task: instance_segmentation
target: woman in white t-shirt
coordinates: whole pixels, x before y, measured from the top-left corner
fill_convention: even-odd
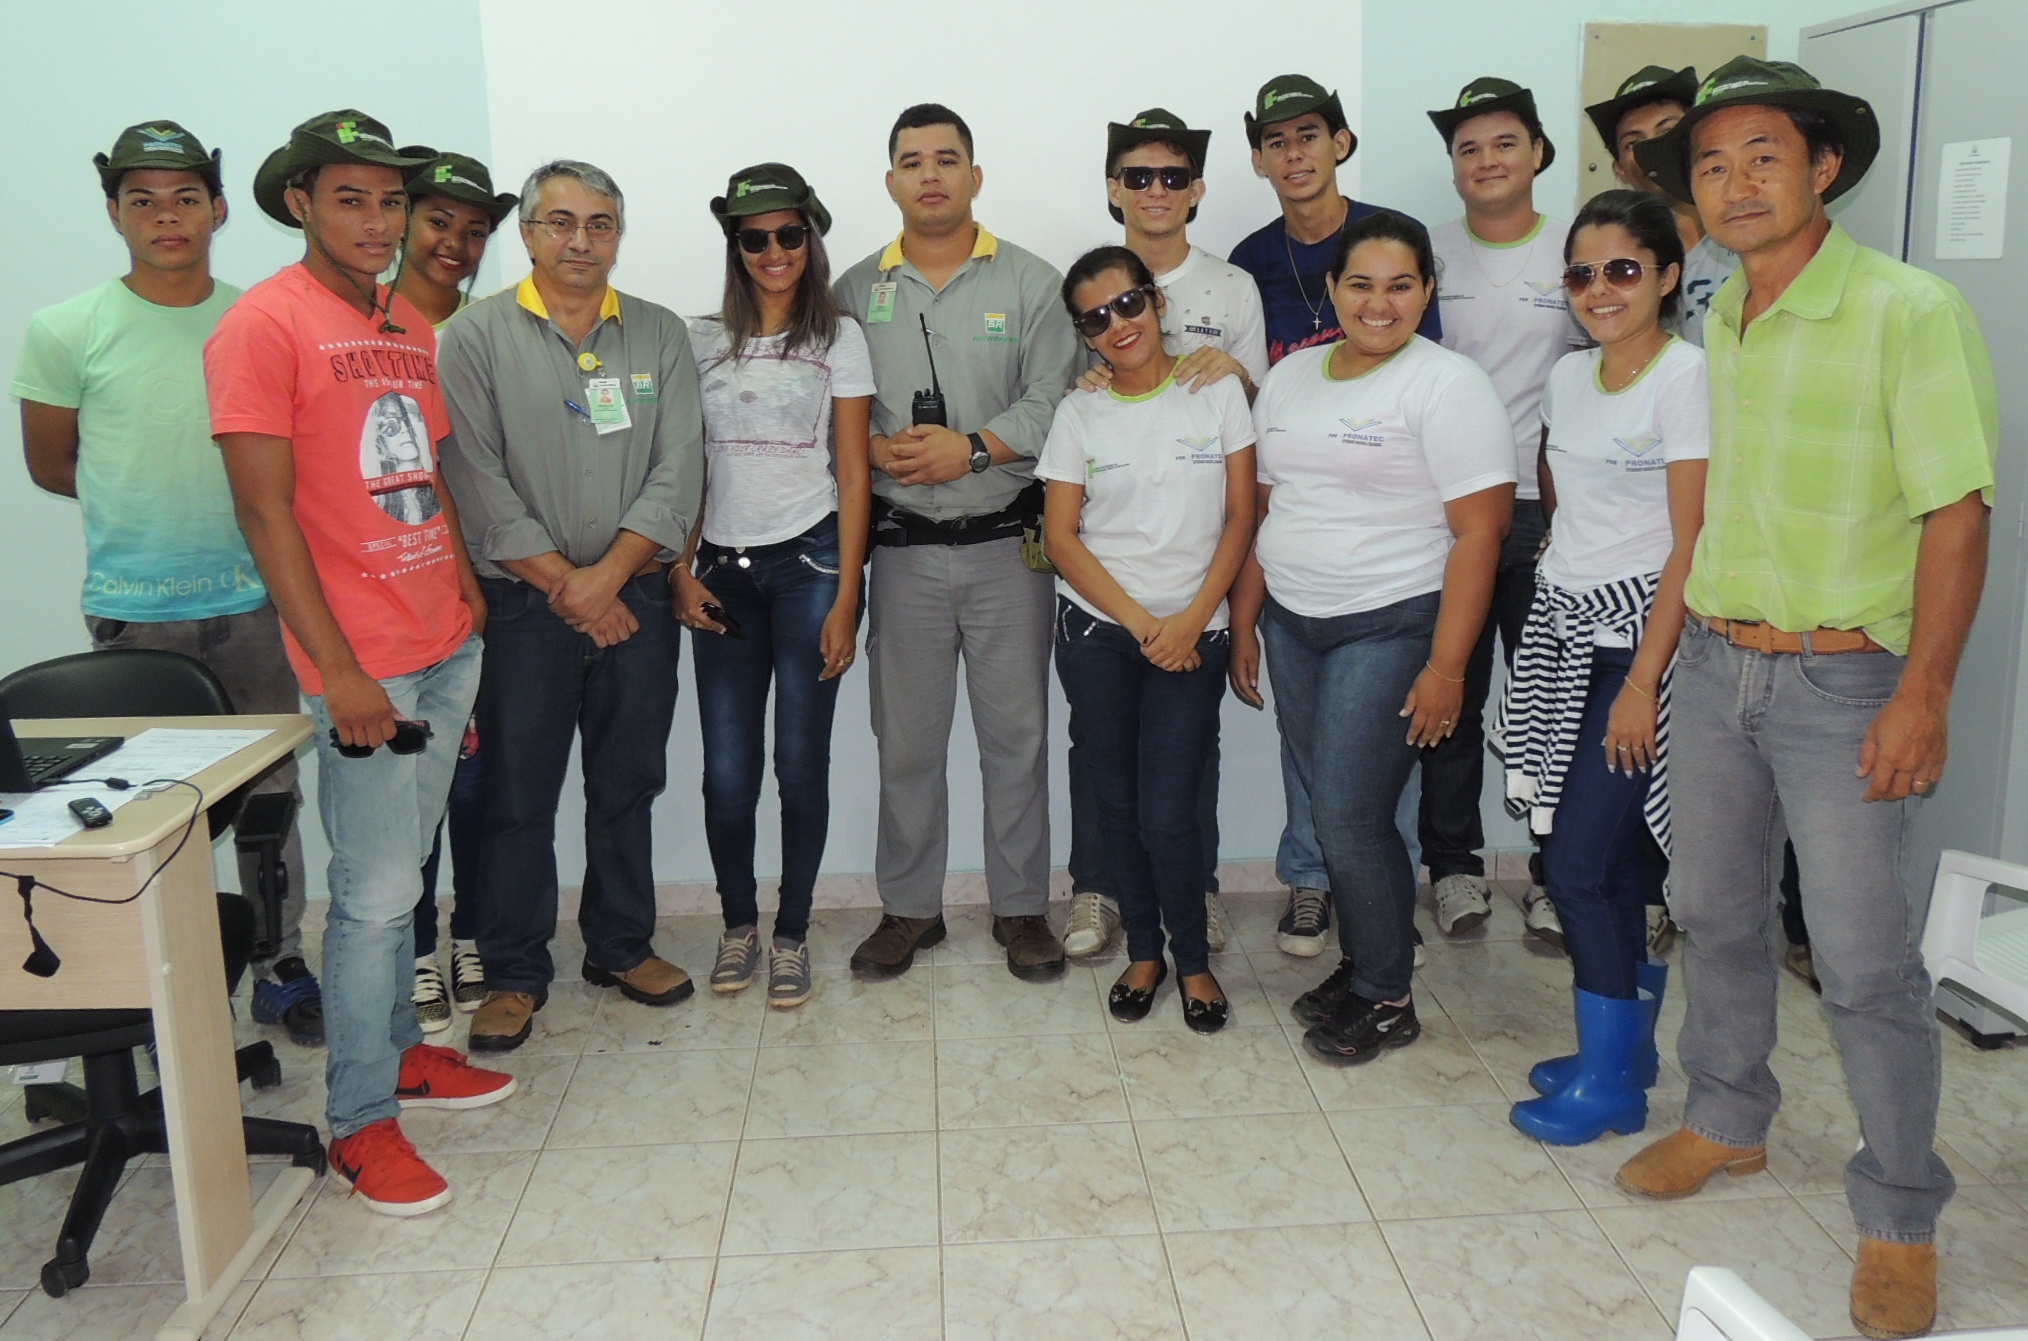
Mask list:
[[[1536,1065],[1529,1078],[1542,1097],[1514,1105],[1510,1118],[1522,1132],[1553,1144],[1582,1144],[1610,1131],[1640,1131],[1658,1064],[1653,1035],[1667,968],[1647,955],[1646,906],[1660,894],[1670,840],[1666,781],[1669,668],[1685,619],[1683,591],[1701,521],[1711,428],[1704,352],[1667,330],[1680,299],[1683,251],[1671,211],[1658,196],[1617,189],[1596,197],[1582,209],[1566,240],[1564,281],[1574,312],[1599,345],[1566,356],[1554,367],[1543,400],[1542,485],[1553,529],[1502,707],[1509,804],[1541,838],[1547,889],[1561,921],[1573,967],[1578,1053]]]
[[[870,509],[869,420],[874,381],[863,333],[837,310],[823,239],[831,217],[803,178],[786,164],[766,163],[736,173],[711,207],[727,238],[723,310],[689,325],[701,383],[706,451],[705,502],[687,554],[671,570],[676,616],[692,630],[704,759],[704,822],[726,924],[710,980],[715,993],[743,991],[765,966],[771,1007],[798,1007],[812,990],[807,937],[813,888],[828,834],[830,741],[839,677],[854,660]],[[755,852],[770,682],[774,692],[773,761],[782,818],[780,904],[765,957],[759,933]]]
[[[1272,370],[1254,405],[1259,439],[1259,539],[1233,593],[1235,690],[1260,703],[1253,624],[1260,621],[1284,739],[1308,792],[1336,908],[1343,962],[1292,1007],[1312,1053],[1338,1063],[1359,1063],[1419,1036],[1411,994],[1416,880],[1394,814],[1418,753],[1452,734],[1462,705],[1465,667],[1487,616],[1501,543],[1511,523],[1516,474],[1510,419],[1493,384],[1477,364],[1414,333],[1436,290],[1429,235],[1416,220],[1385,210],[1346,225],[1326,283],[1344,338],[1288,356]]]
[[[1224,378],[1193,392],[1176,381],[1177,358],[1164,350],[1160,324],[1165,299],[1144,262],[1132,250],[1112,245],[1088,252],[1069,269],[1061,292],[1080,336],[1114,371],[1105,391],[1067,396],[1060,404],[1034,473],[1046,483],[1045,540],[1059,575],[1055,661],[1099,817],[1106,867],[1117,889],[1130,963],[1109,992],[1108,1009],[1123,1022],[1145,1018],[1168,971],[1163,940],[1175,961],[1185,1022],[1198,1033],[1214,1033],[1228,1021],[1228,1001],[1210,970],[1198,811],[1200,784],[1217,739],[1229,644],[1226,597],[1251,539],[1254,428],[1239,379]]]

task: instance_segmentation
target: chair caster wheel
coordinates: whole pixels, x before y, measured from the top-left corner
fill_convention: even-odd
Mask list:
[[[56,1259],[52,1259],[41,1268],[40,1281],[44,1291],[50,1298],[61,1298],[70,1290],[82,1286],[89,1278],[89,1264],[82,1261],[69,1263]]]
[[[283,1079],[283,1074],[279,1060],[272,1055],[252,1068],[249,1077],[250,1084],[257,1091],[271,1090],[281,1086]]]

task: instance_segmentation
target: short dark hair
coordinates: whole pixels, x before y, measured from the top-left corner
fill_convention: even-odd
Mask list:
[[[1652,254],[1658,267],[1676,266],[1679,270],[1676,286],[1661,298],[1661,316],[1672,317],[1680,306],[1685,253],[1671,206],[1660,196],[1630,189],[1611,189],[1592,198],[1580,210],[1567,235],[1562,254],[1566,265],[1570,264],[1576,235],[1586,227],[1618,226],[1630,234],[1638,246]]]
[[[909,107],[900,114],[891,129],[888,141],[888,158],[893,160],[900,133],[905,130],[941,125],[949,125],[955,128],[968,160],[974,158],[974,142],[971,130],[962,117],[944,105],[936,103],[921,103]]]
[[[1813,166],[1825,154],[1835,154],[1842,159],[1848,151],[1843,136],[1829,120],[1813,110],[1781,105],[1778,109],[1784,113],[1805,142],[1809,160]],[[1693,143],[1694,135],[1684,135],[1681,145],[1682,168],[1686,182],[1694,182]]]
[[[1256,151],[1260,150],[1267,130],[1271,125],[1297,121],[1314,112],[1325,123],[1328,133],[1333,137],[1341,131],[1349,131],[1349,125],[1338,100],[1335,96],[1311,111],[1269,120],[1248,120],[1244,125],[1250,148]]]
[[[1087,251],[1074,262],[1066,273],[1061,289],[1061,299],[1073,319],[1081,310],[1075,305],[1073,295],[1079,287],[1111,270],[1123,269],[1136,287],[1154,286],[1156,282],[1145,261],[1131,249],[1118,245],[1106,245]]]
[[[174,170],[188,171],[199,178],[213,201],[224,195],[217,167],[208,165]],[[130,168],[119,174],[118,178],[106,189],[106,198],[111,201],[117,201],[123,189],[126,176],[138,169]]]
[[[1532,115],[1522,109],[1509,107],[1493,111],[1508,111],[1522,124],[1532,143],[1541,143],[1547,140],[1538,115]],[[1447,152],[1454,152],[1456,132],[1473,117],[1467,116],[1453,124],[1446,136],[1447,144]]]
[[[1406,246],[1414,255],[1420,276],[1428,283],[1436,279],[1436,267],[1429,231],[1418,220],[1394,210],[1381,209],[1344,225],[1329,273],[1334,282],[1343,275],[1352,251],[1366,241],[1394,241]]]
[[[1619,141],[1623,120],[1633,112],[1665,103],[1675,106],[1685,113],[1690,107],[1678,96],[1657,96],[1634,102],[1622,107],[1615,118],[1613,142],[1606,146],[1611,155],[1617,159],[1620,152]]]

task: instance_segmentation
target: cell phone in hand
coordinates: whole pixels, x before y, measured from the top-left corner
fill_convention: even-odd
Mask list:
[[[745,635],[739,622],[719,604],[707,602],[701,606],[702,612],[725,630],[726,635],[735,638],[743,639]]]

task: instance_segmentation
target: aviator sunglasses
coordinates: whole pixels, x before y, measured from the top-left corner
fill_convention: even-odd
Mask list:
[[[1083,337],[1096,339],[1109,328],[1114,315],[1130,320],[1139,317],[1148,307],[1154,286],[1142,285],[1125,291],[1108,302],[1076,315],[1073,319],[1074,328]]]
[[[1180,192],[1188,189],[1195,179],[1194,171],[1188,167],[1166,167],[1158,168],[1138,166],[1123,168],[1115,175],[1125,189],[1132,192],[1140,192],[1149,189],[1158,178],[1165,189],[1172,192]]]
[[[1562,275],[1564,287],[1572,295],[1581,294],[1592,286],[1595,278],[1601,271],[1610,287],[1618,289],[1631,288],[1638,284],[1643,274],[1649,267],[1639,260],[1630,258],[1616,258],[1597,265],[1583,263],[1567,266]]]
[[[783,250],[792,252],[802,249],[808,235],[808,227],[801,224],[790,224],[771,230],[755,228],[741,228],[736,234],[739,245],[746,253],[758,255],[766,251],[771,237],[778,241]]]

